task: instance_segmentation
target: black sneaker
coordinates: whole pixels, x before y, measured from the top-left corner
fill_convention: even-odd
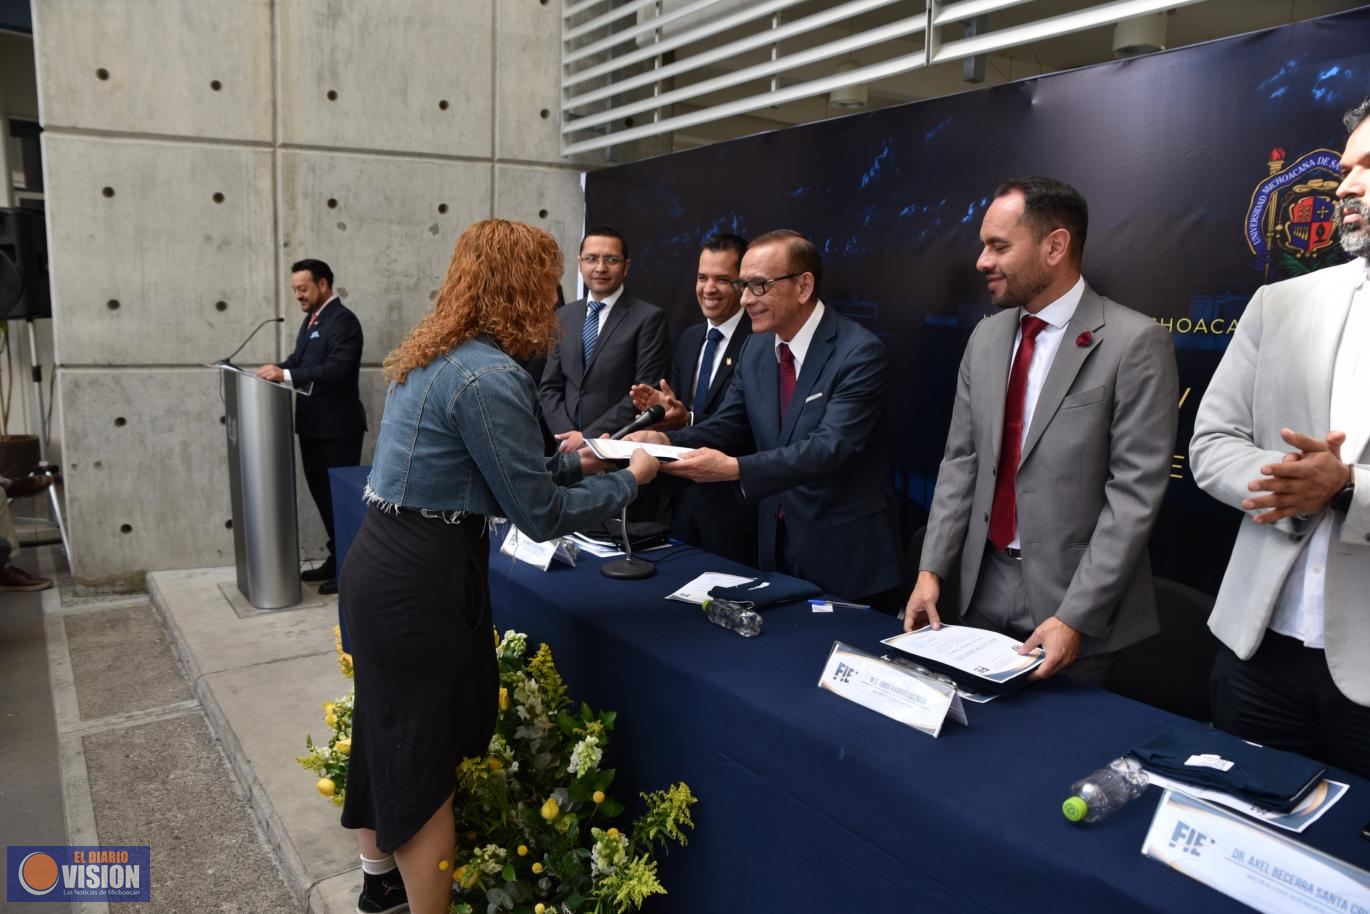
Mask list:
[[[358,898],[356,909],[357,914],[389,914],[408,910],[407,896],[398,867],[380,876],[363,873],[363,886]]]
[[[330,559],[316,567],[305,571],[301,573],[301,580],[305,582],[317,582],[330,580],[336,577],[335,563]]]

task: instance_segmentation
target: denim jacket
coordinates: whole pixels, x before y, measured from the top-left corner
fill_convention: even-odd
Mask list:
[[[541,542],[589,526],[617,513],[636,495],[636,481],[627,470],[583,478],[578,455],[561,453],[546,459],[537,413],[537,394],[531,377],[487,336],[464,342],[408,375],[404,383],[390,384],[366,492],[367,501],[382,510],[425,509],[454,519],[466,515],[505,516],[527,535]]]

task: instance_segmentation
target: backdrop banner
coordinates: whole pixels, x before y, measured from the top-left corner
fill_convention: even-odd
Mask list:
[[[891,352],[889,403],[893,464],[909,533],[925,522],[951,414],[958,364],[971,330],[993,308],[975,265],[980,221],[1000,180],[1039,173],[1076,185],[1089,202],[1091,217],[1083,273],[1096,290],[1161,321],[1174,334],[1181,381],[1180,419],[1170,488],[1151,548],[1154,572],[1215,594],[1241,517],[1197,490],[1186,457],[1197,405],[1253,291],[1260,285],[1344,261],[1332,225],[1345,111],[1370,92],[1370,6],[1355,11],[1215,42],[773,132],[588,174],[586,224],[607,223],[622,230],[631,248],[631,293],[668,309],[673,335],[700,318],[693,291],[699,241],[716,230],[750,237],[782,226],[803,232],[817,243],[824,258],[823,300],[881,336]]]

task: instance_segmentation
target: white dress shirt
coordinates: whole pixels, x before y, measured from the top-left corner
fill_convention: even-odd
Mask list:
[[[1080,303],[1085,286],[1084,280],[1081,276],[1066,293],[1033,315],[1046,322],[1047,326],[1037,334],[1031,363],[1028,370],[1020,445],[1020,451],[1030,429],[1035,407],[1055,356],[1060,346],[1067,327]],[[1029,313],[1020,308],[1018,329],[1016,333],[1013,352],[1015,359],[1022,337],[1022,318]],[[1009,547],[1018,550],[1021,546],[1016,523],[1015,536]]]
[[[611,293],[598,300],[588,293],[586,297],[588,311],[588,302],[592,300],[601,302],[603,306],[597,314],[598,321],[597,336],[602,332],[610,312],[612,308],[624,293],[624,286],[621,285]]]
[[[1340,454],[1345,463],[1354,463],[1359,459],[1370,437],[1370,328],[1370,276],[1366,276],[1354,292],[1335,358],[1330,410],[1330,428],[1347,434]],[[1269,626],[1270,630],[1300,640],[1307,648],[1325,648],[1324,632],[1326,565],[1334,524],[1334,510],[1325,510],[1309,535],[1308,544],[1290,570]]]
[[[778,348],[783,341],[789,348],[794,360],[796,381],[802,372],[802,365],[818,325],[822,318],[825,308],[823,302],[819,300],[810,316],[790,340],[781,340],[779,334],[775,334],[775,347],[777,362],[779,362]]]

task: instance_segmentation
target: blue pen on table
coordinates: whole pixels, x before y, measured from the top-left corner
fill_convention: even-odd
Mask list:
[[[827,606],[834,608],[855,609],[870,609],[870,605],[815,598],[807,600],[809,604],[814,607]]]

